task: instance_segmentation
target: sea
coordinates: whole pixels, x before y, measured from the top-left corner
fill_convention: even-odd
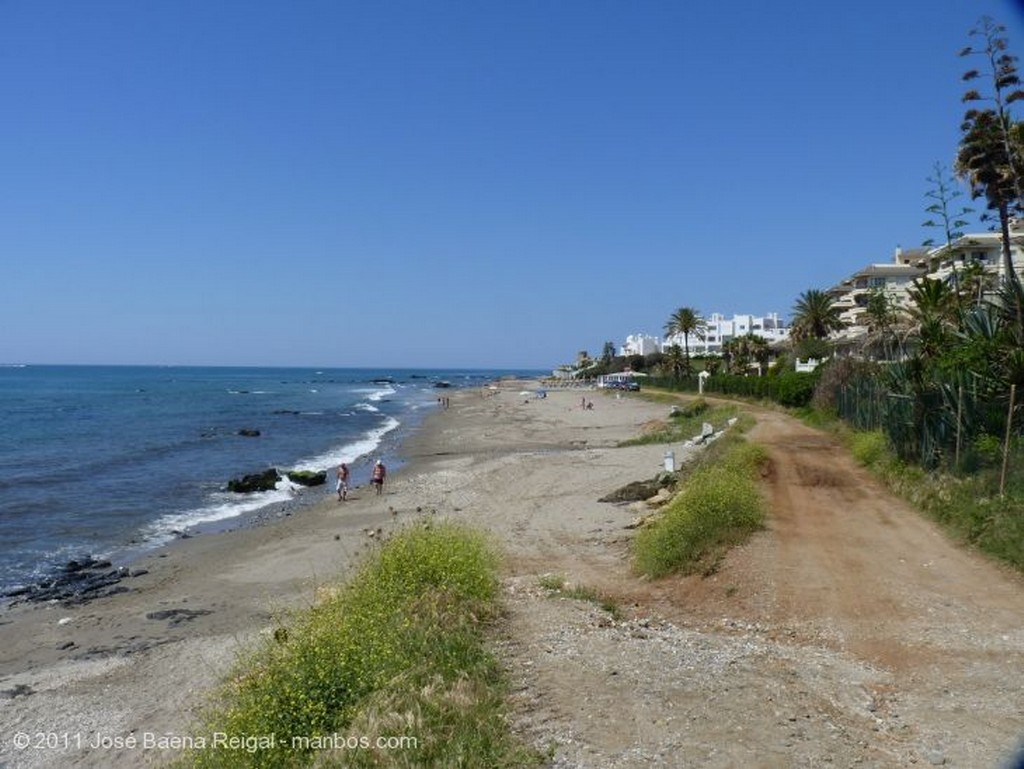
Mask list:
[[[392,470],[401,464],[401,441],[439,406],[439,398],[457,388],[479,387],[504,376],[535,377],[538,371],[379,369],[0,365],[0,594],[42,581],[70,561],[93,557],[121,564],[177,538],[245,526],[272,508],[317,501],[334,492],[333,469],[342,461],[349,463],[354,486],[368,482],[371,463],[381,456]],[[242,494],[226,491],[227,481],[272,467],[286,474],[273,491]],[[308,489],[289,482],[287,470],[328,470],[328,483]]]

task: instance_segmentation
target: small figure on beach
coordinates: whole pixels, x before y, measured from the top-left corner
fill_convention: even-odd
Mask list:
[[[337,476],[336,489],[339,501],[345,501],[347,498],[349,475],[349,469],[346,463],[342,462],[337,469]]]
[[[381,459],[378,459],[373,467],[371,475],[371,482],[376,489],[376,494],[381,496],[386,476],[386,469]]]

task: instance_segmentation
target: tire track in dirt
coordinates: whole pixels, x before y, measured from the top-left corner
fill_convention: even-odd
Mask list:
[[[770,510],[766,529],[727,555],[713,575],[645,581],[630,573],[627,546],[620,530],[575,540],[562,530],[557,549],[529,555],[540,526],[517,544],[519,559],[511,604],[516,628],[512,671],[533,714],[528,730],[560,745],[551,766],[915,766],[993,767],[1008,759],[1024,732],[1024,580],[980,555],[950,542],[933,524],[880,486],[834,439],[776,411],[754,409],[758,421],[749,438],[765,447],[772,461],[764,486]],[[533,589],[530,575],[554,571],[615,598],[628,618],[612,626],[593,610],[554,605]],[[660,658],[665,643],[675,651]]]

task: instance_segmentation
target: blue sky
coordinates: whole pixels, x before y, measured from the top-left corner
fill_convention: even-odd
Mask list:
[[[0,362],[252,365],[551,367],[636,332],[658,334],[675,308],[789,316],[795,298],[807,288],[827,288],[861,267],[924,241],[926,178],[937,160],[951,165],[958,143],[966,34],[984,13],[1007,25],[1012,53],[1024,54],[1024,13],[1009,0],[869,0],[853,3],[680,0],[579,1],[387,0],[382,2],[221,0],[49,2],[45,0],[0,0]]]

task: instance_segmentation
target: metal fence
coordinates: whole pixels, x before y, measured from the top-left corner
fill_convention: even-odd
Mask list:
[[[1013,443],[1020,440],[1022,422],[1014,386],[1004,393],[994,392],[965,376],[938,379],[933,375],[926,381],[912,376],[858,377],[839,386],[834,394],[838,416],[858,429],[883,431],[898,457],[930,469],[940,468],[957,469],[1005,460]]]

